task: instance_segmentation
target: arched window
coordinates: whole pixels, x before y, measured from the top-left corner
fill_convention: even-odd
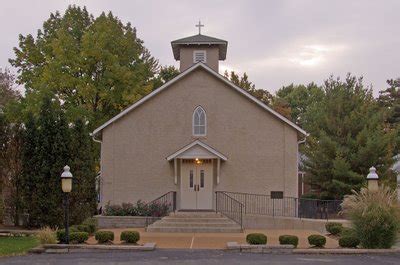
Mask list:
[[[194,110],[193,117],[193,135],[196,136],[205,136],[206,134],[206,114],[204,110],[201,106],[199,106]]]

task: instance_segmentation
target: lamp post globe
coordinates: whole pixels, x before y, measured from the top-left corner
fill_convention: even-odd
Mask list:
[[[368,189],[372,191],[377,191],[379,189],[379,185],[378,180],[379,182],[379,177],[377,173],[376,172],[376,168],[372,166],[369,170],[369,174],[367,175]]]
[[[64,194],[64,213],[65,239],[65,243],[69,245],[69,193],[71,192],[72,188],[72,180],[73,176],[68,165],[66,165],[62,174],[61,175],[61,187]]]
[[[66,165],[62,174],[61,173],[62,190],[64,193],[68,193],[71,192],[72,188],[72,178],[73,176],[71,172],[70,171],[70,167],[67,165]]]

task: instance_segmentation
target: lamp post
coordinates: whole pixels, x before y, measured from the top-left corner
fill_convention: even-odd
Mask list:
[[[69,244],[69,213],[68,215],[69,207],[69,193],[71,192],[72,188],[72,179],[73,175],[70,171],[70,166],[66,165],[62,174],[61,175],[61,182],[62,190],[64,194],[64,206],[65,216],[64,222],[66,235],[65,240],[66,240],[65,244]]]
[[[370,171],[368,175],[367,174],[368,189],[371,191],[377,191],[379,187],[378,183],[379,177],[376,172],[376,168],[372,166],[369,170]]]

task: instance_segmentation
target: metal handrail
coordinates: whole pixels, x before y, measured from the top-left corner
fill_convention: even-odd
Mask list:
[[[147,203],[146,205],[149,205],[157,203],[168,203],[168,210],[166,214],[176,211],[176,191],[170,191],[166,193]],[[146,227],[152,223],[158,220],[164,216],[156,216],[158,217],[150,216],[146,216]]]
[[[244,213],[249,214],[290,217],[324,219],[340,218],[338,215],[340,211],[341,200],[324,200],[289,197],[273,198],[269,195],[261,194],[255,194],[239,192],[235,192],[221,191],[240,202],[244,205]]]
[[[242,230],[243,230],[243,210],[244,206],[243,203],[242,203],[228,195],[226,192],[221,191],[217,191],[215,192],[216,212],[220,213],[234,221],[239,224]]]

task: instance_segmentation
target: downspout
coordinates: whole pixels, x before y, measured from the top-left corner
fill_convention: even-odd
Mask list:
[[[90,134],[92,137],[93,141],[97,142],[98,143],[102,143],[102,141],[95,138],[95,134],[91,133]]]
[[[299,167],[300,153],[298,149],[298,155],[297,172],[297,180],[299,180]],[[297,142],[298,144],[298,146],[305,143],[307,138],[309,135],[310,134],[306,134],[304,138],[304,139],[301,140]],[[304,191],[304,174],[302,174],[302,179],[301,177],[302,184],[301,182],[302,186],[302,194]],[[300,198],[298,193],[297,197]],[[298,187],[297,185],[297,189],[298,191]]]

